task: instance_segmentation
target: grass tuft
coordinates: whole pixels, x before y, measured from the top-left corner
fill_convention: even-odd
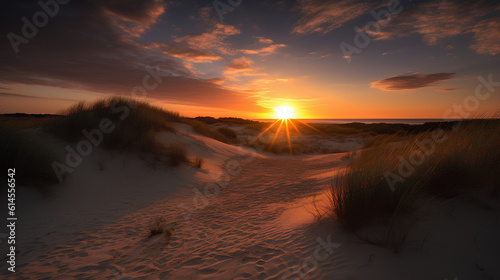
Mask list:
[[[165,229],[166,220],[165,218],[161,216],[158,216],[154,218],[149,227],[149,237],[150,237],[163,233]]]
[[[389,137],[374,139],[361,152],[358,159],[348,165],[347,169],[337,177],[329,192],[329,212],[345,229],[354,232],[362,228],[376,224],[389,224],[385,245],[395,250],[403,243],[406,229],[401,228],[402,220],[415,210],[415,202],[422,197],[437,197],[445,199],[460,195],[475,188],[490,188],[492,194],[497,193],[500,185],[500,178],[497,174],[500,167],[500,119],[472,120],[463,121],[458,128],[443,133],[438,137],[432,132],[403,136],[397,138]],[[397,177],[392,177],[387,174],[392,174]]]
[[[217,129],[217,132],[221,133],[223,135],[227,138],[232,140],[237,139],[238,136],[236,132],[230,128],[226,127],[221,127]]]
[[[185,146],[179,143],[174,143],[176,144],[170,144],[165,147],[165,153],[169,159],[169,162],[171,166],[177,166],[181,164],[181,163],[185,163],[188,162],[187,154],[187,150]]]

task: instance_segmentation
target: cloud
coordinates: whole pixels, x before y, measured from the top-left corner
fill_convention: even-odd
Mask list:
[[[268,38],[262,37],[256,37],[260,43],[267,44],[272,44],[273,42],[273,40]]]
[[[374,6],[374,2],[367,2],[347,0],[334,1],[314,0],[299,0],[297,5],[299,10],[302,14],[302,16],[294,26],[291,33],[301,35],[316,33],[324,34],[342,26],[345,23],[369,12]]]
[[[267,45],[261,47],[257,49],[240,49],[239,52],[241,52],[245,54],[256,55],[266,56],[277,52],[278,49],[287,46],[284,44],[273,44],[274,40],[262,37],[255,37],[261,45]]]
[[[53,100],[70,101],[78,101],[75,99],[55,98],[51,97],[36,96],[21,94],[8,93],[4,92],[0,92],[0,96],[14,97],[18,98],[22,98],[39,99],[48,99]]]
[[[417,73],[410,75],[403,75],[395,76],[377,81],[371,83],[371,87],[386,91],[391,91],[410,90],[433,86],[437,82],[451,79],[455,73],[438,73],[425,75],[421,75]]]
[[[148,24],[153,23],[157,20],[158,16],[162,14],[166,5],[163,1],[159,0],[128,0],[124,1],[110,0],[98,1],[96,0],[95,3],[99,3],[103,9],[113,13],[125,20],[139,23]]]
[[[450,88],[445,88],[437,89],[437,91],[454,91],[458,89],[456,88],[452,88],[454,87]]]
[[[117,26],[114,17],[118,16],[134,25],[142,25],[146,27],[161,21],[158,0],[135,1],[131,0],[112,0],[106,1],[84,0],[71,1],[60,8],[60,14],[50,19],[50,23],[40,29],[37,35],[27,43],[19,46],[20,53],[16,55],[7,40],[0,44],[0,83],[6,84],[37,85],[92,91],[102,94],[129,95],[134,87],[142,85],[144,77],[150,74],[145,67],[154,68],[158,65],[162,72],[162,78],[157,87],[147,92],[149,98],[170,102],[176,102],[193,105],[258,112],[262,111],[256,99],[236,91],[224,88],[219,80],[197,78],[184,62],[177,62],[172,56],[188,61],[207,61],[220,60],[219,56],[206,49],[201,48],[224,46],[223,38],[240,32],[232,26],[220,24],[209,27],[210,31],[197,35],[190,35],[177,38],[178,42],[168,42],[152,46],[150,42],[146,44]],[[1,11],[3,23],[0,27],[0,35],[4,37],[10,32],[20,34],[23,23],[20,19],[24,16],[33,14],[40,9],[36,1],[28,2],[14,1]]]
[[[470,47],[478,53],[489,54],[497,54],[499,46],[498,36],[499,22],[498,17],[494,18],[484,19],[493,11],[498,8],[496,1],[486,0],[468,1],[438,0],[434,1],[421,3],[404,10],[400,13],[392,16],[392,20],[381,32],[376,35],[375,40],[385,40],[408,36],[415,34],[421,35],[423,41],[429,45],[435,45],[443,43],[445,39],[456,36],[467,34],[474,34],[474,40]],[[449,43],[444,48],[449,48]],[[375,35],[373,31],[368,33]]]
[[[473,30],[474,34],[474,43],[469,47],[478,53],[483,54],[496,55],[500,53],[500,17],[496,17],[490,19],[484,20],[480,22],[475,26]]]
[[[240,30],[233,26],[220,23],[217,23],[211,31],[200,34],[188,35],[177,38],[174,41],[177,43],[184,43],[195,49],[208,50],[213,50],[215,49],[224,54],[230,54],[235,53],[228,46],[223,40],[229,36],[240,34]]]
[[[248,54],[256,54],[264,56],[274,53],[278,50],[278,48],[286,47],[286,45],[284,44],[273,44],[268,46],[253,50],[241,50],[243,53]]]
[[[233,59],[233,60],[231,64],[226,66],[226,70],[225,73],[237,73],[244,72],[253,71],[253,66],[252,68],[253,61],[250,59],[246,57],[239,57],[241,58]]]
[[[159,16],[165,12],[165,3],[161,0],[154,0],[144,1],[138,0],[116,1],[109,0],[100,2],[102,8],[110,17],[114,25],[126,33],[135,37],[139,37],[148,29],[157,22]]]
[[[155,43],[149,48],[153,49],[157,49],[163,53],[183,60],[188,62],[199,63],[206,63],[215,61],[223,59],[222,57],[214,54],[213,52],[200,50],[201,49],[194,49],[186,45],[173,42],[169,42],[165,43]]]

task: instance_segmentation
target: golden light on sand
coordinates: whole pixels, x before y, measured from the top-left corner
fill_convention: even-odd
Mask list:
[[[295,112],[293,108],[286,106],[279,106],[281,107],[276,107],[275,110],[276,111],[275,115],[277,119],[282,119],[282,120],[286,119],[290,119],[294,118],[295,114]]]

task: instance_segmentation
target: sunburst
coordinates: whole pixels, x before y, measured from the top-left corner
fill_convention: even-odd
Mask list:
[[[292,141],[291,137],[290,128],[291,127],[298,133],[296,134],[301,134],[295,122],[297,122],[314,130],[321,133],[318,129],[304,122],[294,119],[295,115],[295,111],[293,108],[286,106],[275,107],[275,114],[276,120],[272,123],[263,131],[259,135],[253,139],[252,144],[256,141],[278,123],[279,125],[273,138],[270,144],[268,145],[267,150],[271,150],[279,135],[284,126],[285,130],[289,153],[292,154]]]

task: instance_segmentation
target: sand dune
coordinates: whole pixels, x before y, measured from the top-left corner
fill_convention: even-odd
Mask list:
[[[492,260],[498,259],[500,214],[472,207],[469,202],[458,199],[434,211],[418,224],[398,257],[385,249],[365,243],[328,222],[315,223],[313,215],[309,211],[311,198],[323,194],[333,175],[344,167],[346,160],[342,154],[295,156],[275,156],[225,144],[197,134],[187,125],[177,124],[177,133],[161,132],[157,137],[166,144],[170,141],[184,143],[192,154],[202,156],[207,160],[202,170],[186,165],[175,169],[158,166],[126,153],[99,151],[93,154],[48,198],[26,193],[31,201],[24,201],[18,230],[19,236],[18,272],[6,279],[455,279],[498,279],[500,270]],[[172,236],[169,240],[164,234],[148,237],[149,222],[157,216],[164,216]]]

